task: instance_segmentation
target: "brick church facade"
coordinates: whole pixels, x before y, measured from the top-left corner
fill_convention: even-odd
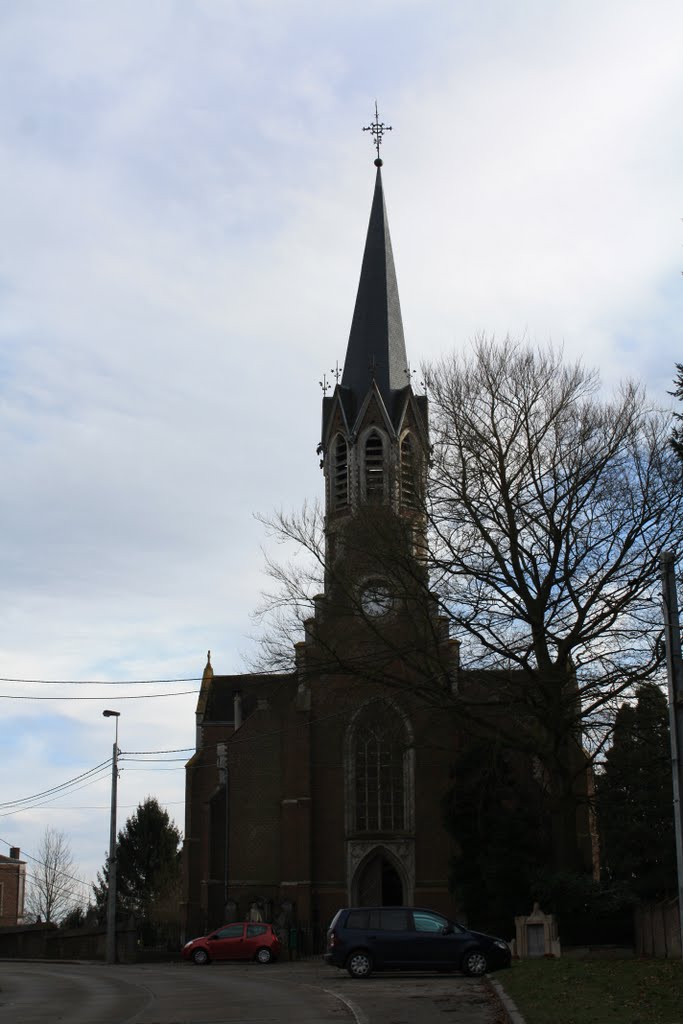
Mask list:
[[[458,911],[448,885],[453,841],[443,827],[442,802],[459,739],[447,698],[463,682],[458,663],[458,646],[429,591],[423,559],[425,527],[420,498],[426,485],[429,448],[428,400],[411,386],[379,159],[357,297],[343,371],[332,394],[323,398],[321,461],[325,476],[324,585],[295,650],[295,669],[286,674],[219,676],[207,660],[196,711],[196,752],[187,764],[184,860],[184,925],[187,936],[199,935],[225,922],[257,913],[272,921],[291,914],[300,923],[323,929],[343,905],[417,904],[454,916]]]

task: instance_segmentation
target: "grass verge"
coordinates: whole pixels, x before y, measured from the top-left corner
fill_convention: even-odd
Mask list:
[[[515,962],[510,970],[498,972],[495,976],[516,1004],[528,1024],[683,1024],[683,961],[673,960],[561,960],[532,960]]]

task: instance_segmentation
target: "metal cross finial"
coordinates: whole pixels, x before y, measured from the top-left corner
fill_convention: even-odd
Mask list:
[[[329,371],[335,376],[336,383],[338,384],[342,373],[342,369],[339,364],[337,360],[335,367]]]
[[[331,385],[328,383],[327,379],[326,374],[323,374],[322,379],[319,383],[324,395],[327,396],[327,391],[331,389]]]
[[[428,387],[428,380],[425,374],[425,379],[417,380],[417,370],[413,369],[408,361],[407,366],[403,369],[410,386],[413,386],[416,382],[426,395]]]
[[[391,131],[393,126],[388,126],[381,122],[379,122],[378,113],[377,101],[375,101],[375,121],[369,126],[363,128],[363,131],[371,131],[376,149],[377,153],[377,157],[375,161],[375,166],[382,167],[382,162],[380,155],[380,146],[382,142],[382,137],[385,131]]]

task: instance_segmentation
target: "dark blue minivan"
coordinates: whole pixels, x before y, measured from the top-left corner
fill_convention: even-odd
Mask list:
[[[348,971],[353,978],[366,978],[375,970],[391,969],[430,970],[459,970],[467,975],[478,976],[495,969],[509,967],[511,960],[510,948],[504,940],[468,929],[431,910],[412,907],[340,908],[329,926],[324,960],[329,964]]]

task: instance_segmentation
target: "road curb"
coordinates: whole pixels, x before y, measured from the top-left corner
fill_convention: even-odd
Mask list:
[[[498,981],[487,975],[486,978],[491,988],[497,997],[506,1015],[507,1024],[526,1024],[525,1020],[523,1016],[512,999],[506,992],[503,987]]]

